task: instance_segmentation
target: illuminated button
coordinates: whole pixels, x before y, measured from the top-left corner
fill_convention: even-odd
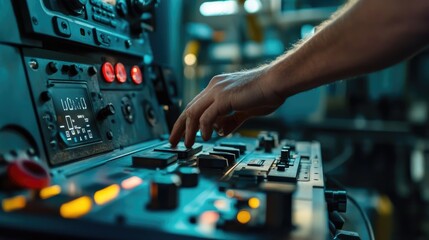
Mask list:
[[[14,184],[20,187],[34,189],[40,189],[45,187],[49,185],[50,179],[48,172],[42,165],[37,162],[31,160],[25,159],[19,159],[14,161],[9,164],[7,170],[10,181]]]
[[[107,187],[97,191],[94,195],[94,200],[98,205],[102,205],[116,198],[118,195],[120,191],[120,189],[119,185],[115,184],[114,184]]]
[[[228,211],[230,210],[230,206],[228,202],[227,201],[222,199],[219,199],[214,202],[214,206],[220,211]]]
[[[260,200],[258,198],[252,197],[254,198],[250,198],[248,201],[249,208],[250,207],[254,209],[258,208],[260,205]]]
[[[125,67],[122,63],[118,62],[115,66],[115,70],[116,78],[120,83],[125,83],[127,79],[127,74],[125,68]]]
[[[7,198],[2,200],[2,208],[4,212],[8,212],[24,208],[26,205],[26,199],[25,197],[20,195],[21,196],[16,196],[11,198]]]
[[[129,190],[134,188],[142,184],[143,180],[140,178],[136,176],[134,176],[123,180],[121,183],[121,187],[124,189]]]
[[[115,80],[115,73],[114,68],[112,64],[108,62],[105,62],[102,66],[102,73],[103,77],[106,82],[111,83]]]
[[[245,210],[240,210],[242,211],[238,212],[237,217],[237,221],[242,224],[246,224],[251,220],[251,216],[250,212],[249,212]]]
[[[199,223],[204,225],[205,224],[212,224],[216,223],[219,219],[220,217],[219,213],[215,211],[206,211],[202,213],[199,218]]]
[[[78,198],[71,201],[65,203],[61,205],[60,210],[60,215],[65,218],[78,218],[86,214],[91,211],[92,207],[92,202],[90,197],[86,196],[83,196]]]
[[[57,195],[61,193],[61,187],[57,185],[53,185],[42,189],[41,190],[39,193],[39,197],[42,199],[47,199]]]
[[[139,84],[141,84],[143,80],[142,73],[140,69],[137,65],[134,65],[131,69],[131,78],[134,83],[138,85]]]

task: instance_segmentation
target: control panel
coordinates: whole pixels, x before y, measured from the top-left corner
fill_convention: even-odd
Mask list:
[[[154,11],[158,0],[48,0],[26,0],[15,3],[15,7],[18,11],[18,14],[22,16],[22,27],[23,33],[31,38],[39,40],[51,41],[56,39],[65,40],[72,43],[82,44],[103,49],[138,55],[150,49],[148,43],[143,35],[147,35],[147,31],[154,30],[155,24]]]
[[[154,15],[158,0],[6,0],[0,2],[0,20],[13,27],[0,33],[0,73],[0,195],[0,238],[26,238],[30,237],[102,239],[142,238],[153,239],[326,239],[329,234],[320,143],[308,141],[280,140],[277,132],[262,132],[256,137],[230,136],[223,138],[214,135],[211,141],[205,142],[199,137],[192,148],[186,148],[182,142],[173,148],[168,142],[168,125],[166,117],[169,106],[175,102],[169,82],[162,78],[168,73],[153,61],[153,53],[148,36],[155,27]]]
[[[43,217],[44,221],[61,223],[71,219],[75,225],[88,229],[83,233],[69,233],[73,237],[99,237],[118,238],[122,235],[133,238],[146,234],[149,239],[165,236],[170,238],[261,239],[326,239],[328,235],[327,224],[327,215],[325,207],[323,175],[320,152],[320,145],[316,142],[281,141],[269,151],[261,146],[265,143],[257,139],[236,136],[208,143],[202,142],[197,143],[191,148],[187,148],[181,143],[173,148],[165,141],[160,140],[145,142],[128,148],[122,156],[112,154],[103,156],[103,166],[94,167],[78,163],[53,169],[50,184],[40,189],[31,191],[22,189],[13,191],[11,195],[3,198],[3,211],[10,217],[22,216]],[[37,226],[39,230],[53,234],[56,230],[48,227]],[[102,232],[96,231],[97,227],[102,227]]]
[[[30,86],[39,121],[45,147],[47,151],[50,164],[55,165],[79,159],[155,138],[168,132],[163,122],[163,112],[156,99],[151,81],[147,74],[149,68],[141,65],[138,58],[134,59],[106,58],[101,61],[96,62],[70,54],[62,54],[61,59],[56,59],[53,52],[30,49],[24,49],[27,74],[30,80]]]

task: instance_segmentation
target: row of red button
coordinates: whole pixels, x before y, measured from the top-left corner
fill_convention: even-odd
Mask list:
[[[114,66],[109,62],[105,62],[102,66],[102,74],[104,79],[107,83],[111,83],[115,81],[115,79],[120,83],[125,83],[127,79],[127,73],[125,67],[122,63],[118,62]],[[137,65],[134,65],[131,69],[130,73],[133,83],[138,85],[142,83],[143,79],[141,70],[140,69]]]

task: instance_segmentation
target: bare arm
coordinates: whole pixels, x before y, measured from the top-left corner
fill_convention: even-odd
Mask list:
[[[268,114],[280,106],[286,98],[299,92],[346,77],[369,72],[382,68],[404,59],[421,49],[429,43],[429,0],[361,0],[352,1],[339,11],[328,21],[319,26],[317,33],[310,38],[299,43],[292,49],[268,65],[251,70],[215,76],[204,90],[190,102],[175,124],[170,137],[171,144],[176,145],[182,136],[185,136],[185,145],[189,147],[193,145],[196,132],[200,129],[205,140],[209,139],[213,128],[224,134],[228,134],[234,130],[250,117]]]
[[[380,69],[404,59],[424,47],[429,41],[429,2],[418,0],[362,0],[350,2],[344,9],[339,11],[333,19],[321,25],[321,30],[308,40],[300,44],[293,50],[273,62],[267,70],[267,81],[277,86],[278,95],[289,96],[307,89],[340,79]]]

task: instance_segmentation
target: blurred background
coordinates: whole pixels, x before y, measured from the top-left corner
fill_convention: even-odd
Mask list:
[[[358,201],[368,214],[375,231],[376,239],[429,239],[429,135],[428,121],[429,87],[429,51],[423,51],[410,59],[377,72],[341,81],[314,89],[289,98],[279,110],[268,116],[250,120],[239,129],[238,134],[255,137],[262,130],[278,131],[280,137],[301,140],[317,140],[321,142],[327,180],[346,188]],[[345,2],[340,0],[235,0],[215,1],[193,0],[162,0],[159,5],[156,22],[157,30],[151,37],[156,62],[169,69],[164,73],[172,100],[165,108],[171,125],[184,106],[205,87],[214,75],[251,68],[269,62],[292,47],[299,39],[311,36],[316,26],[325,20]],[[372,36],[367,36],[369,42]]]

